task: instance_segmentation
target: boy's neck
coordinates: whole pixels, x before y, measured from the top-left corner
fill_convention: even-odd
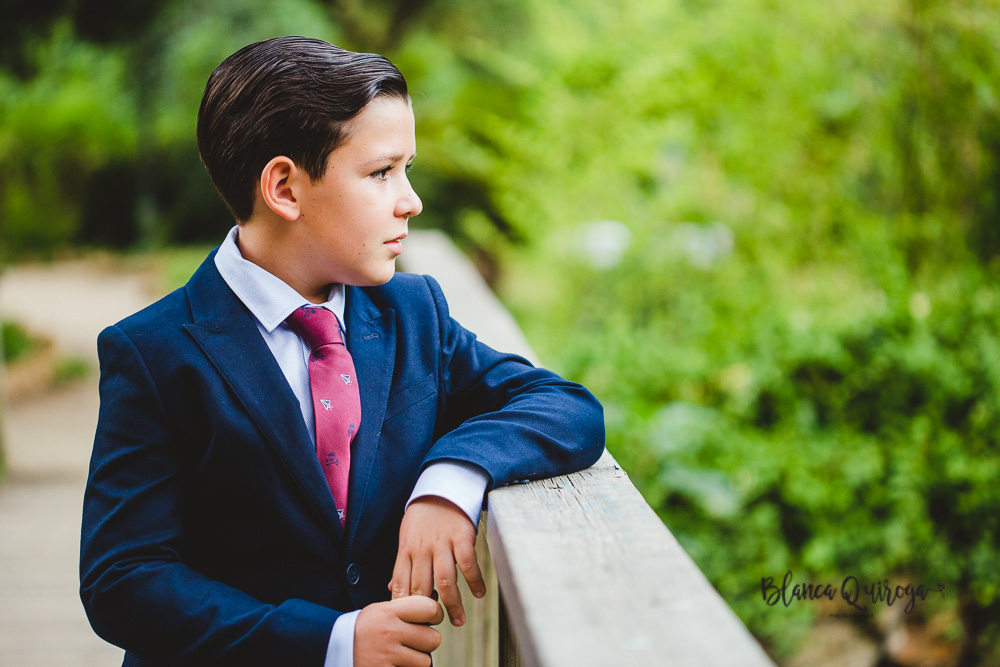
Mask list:
[[[312,283],[298,270],[295,253],[289,251],[286,235],[281,232],[282,226],[251,218],[247,221],[239,224],[236,243],[242,257],[282,280],[311,303],[318,304],[325,303],[329,298],[330,284],[318,285]]]

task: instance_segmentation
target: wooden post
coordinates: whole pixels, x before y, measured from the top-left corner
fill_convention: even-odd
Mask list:
[[[483,512],[476,543],[477,559],[487,587],[487,595],[481,599],[474,598],[465,581],[459,573],[459,584],[467,618],[465,625],[459,628],[452,627],[447,619],[437,627],[442,633],[442,645],[433,655],[435,667],[498,667],[498,658],[500,654],[498,629],[501,625],[499,606],[499,588],[487,544],[486,533],[489,517]]]

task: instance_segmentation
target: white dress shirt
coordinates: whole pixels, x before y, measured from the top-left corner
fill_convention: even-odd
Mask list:
[[[315,424],[308,373],[309,348],[284,320],[295,310],[303,305],[319,305],[334,313],[346,332],[344,284],[332,284],[326,303],[311,304],[286,283],[259,266],[243,258],[237,245],[238,226],[232,228],[216,254],[215,264],[224,280],[253,315],[257,327],[299,402],[300,410],[310,436],[315,444]],[[473,523],[477,525],[488,480],[486,472],[474,464],[458,461],[443,461],[429,465],[419,477],[406,507],[419,497],[431,495],[445,498],[462,509]],[[339,616],[332,630],[324,667],[353,667],[354,628],[359,610]]]

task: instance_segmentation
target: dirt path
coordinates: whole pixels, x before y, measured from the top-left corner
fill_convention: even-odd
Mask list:
[[[81,505],[98,408],[96,338],[101,329],[147,304],[153,299],[140,276],[105,273],[86,265],[76,263],[11,269],[0,276],[0,313],[52,338],[58,354],[85,358],[93,367],[89,378],[37,399],[13,401],[6,406],[3,417],[6,477],[0,488],[0,665],[27,667],[112,667],[121,664],[122,651],[98,638],[90,628],[78,596],[78,563]]]

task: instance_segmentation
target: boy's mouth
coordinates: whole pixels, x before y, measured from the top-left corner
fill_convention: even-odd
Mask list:
[[[396,254],[401,254],[403,250],[402,240],[408,235],[405,232],[394,239],[385,242],[384,245],[386,246]]]

